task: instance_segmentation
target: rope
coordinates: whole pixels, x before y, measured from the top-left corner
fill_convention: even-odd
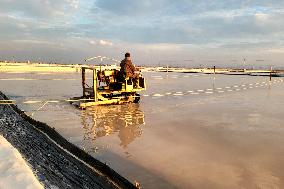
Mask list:
[[[42,106],[35,111],[34,110],[31,114],[31,117],[33,117],[36,112],[37,112],[45,106],[49,101],[46,101]]]

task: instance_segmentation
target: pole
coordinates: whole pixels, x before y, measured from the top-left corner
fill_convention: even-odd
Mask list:
[[[270,83],[272,80],[272,65],[270,68]]]
[[[86,88],[85,85],[86,81],[85,83],[85,69],[86,68],[82,67],[82,83],[83,93],[83,97],[85,97]]]
[[[96,103],[97,99],[97,72],[95,68],[93,70],[93,86],[94,100]]]
[[[246,69],[245,67],[246,63],[246,59],[244,57],[243,61],[244,67],[243,71],[244,69],[244,73]]]

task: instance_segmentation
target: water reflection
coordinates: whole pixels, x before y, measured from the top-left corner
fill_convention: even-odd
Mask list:
[[[125,105],[102,106],[98,106],[94,107],[84,110],[81,114],[82,124],[85,131],[84,136],[84,141],[95,140],[101,137],[112,135],[117,133],[120,140],[120,145],[124,148],[136,139],[142,135],[142,131],[141,126],[145,124],[145,119],[144,112],[139,109],[139,104],[123,104]]]

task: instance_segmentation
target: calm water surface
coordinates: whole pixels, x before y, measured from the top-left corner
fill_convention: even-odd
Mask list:
[[[35,103],[23,103],[29,100],[61,100],[81,95],[80,74],[44,74],[0,73],[0,90],[19,102],[19,107],[26,111],[36,119],[47,123],[53,127],[69,140],[103,162],[105,162],[118,172],[130,180],[140,182],[143,188],[160,188],[227,189],[254,188],[273,189],[284,188],[284,82],[280,82],[279,78],[273,78],[274,83],[268,84],[268,78],[262,77],[217,75],[214,79],[213,75],[164,73],[144,73],[147,80],[147,91],[142,93],[149,95],[142,98],[139,104],[131,104],[93,107],[86,110],[79,110],[65,102]]]

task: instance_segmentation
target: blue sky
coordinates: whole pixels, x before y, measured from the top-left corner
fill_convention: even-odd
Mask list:
[[[283,60],[284,56],[284,1],[280,0],[177,0],[145,0],[141,1],[135,0],[29,0],[22,1],[13,0],[0,0],[0,59],[31,60],[37,60],[50,62],[81,63],[87,57],[101,55],[121,59],[126,51],[130,51],[137,64],[156,65],[160,64],[187,65],[208,65],[206,64],[227,65],[242,64],[242,58],[246,58],[251,65],[258,64],[280,66],[284,66]]]

